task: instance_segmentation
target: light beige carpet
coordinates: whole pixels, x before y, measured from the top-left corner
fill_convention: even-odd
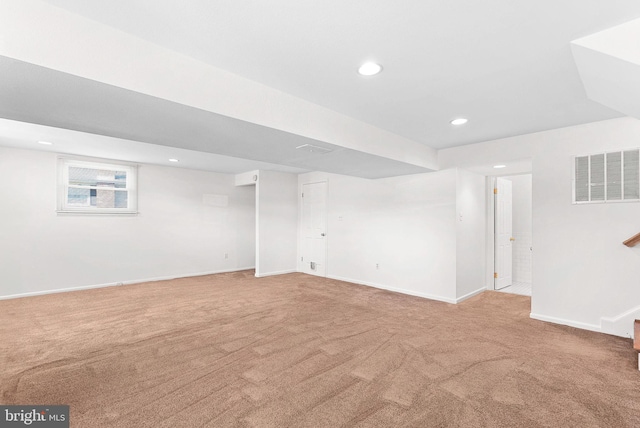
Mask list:
[[[640,376],[631,340],[530,320],[530,298],[488,291],[457,305],[453,305],[300,274],[254,279],[252,271],[233,273],[0,301],[0,399],[3,404],[70,404],[73,427],[409,427],[640,427]]]

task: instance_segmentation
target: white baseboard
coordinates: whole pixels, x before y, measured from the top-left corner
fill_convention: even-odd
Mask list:
[[[59,289],[47,290],[30,292],[0,296],[0,300],[6,300],[18,298],[37,296],[41,295],[61,293],[75,291],[86,290],[90,289],[101,288],[123,285],[123,283],[119,282],[113,283],[108,283],[93,285],[74,287]]]
[[[542,321],[550,322],[556,324],[564,325],[587,330],[598,332],[602,332],[601,327],[598,325],[574,321],[566,319],[558,318],[539,314],[531,313],[530,318]]]
[[[42,295],[76,291],[115,286],[135,284],[141,283],[167,280],[216,274],[233,272],[254,269],[254,267],[240,267],[242,268],[237,268],[221,270],[184,274],[149,278],[143,279],[130,280],[107,283],[83,286],[49,290],[38,291],[0,296],[0,300],[4,300]]]
[[[615,317],[605,317],[601,318],[601,324],[602,332],[605,333],[627,338],[633,338],[634,334],[634,323],[635,319],[640,319],[640,306],[637,306]]]
[[[486,287],[483,287],[455,299],[455,303],[459,303],[463,301],[481,293],[487,290]]]
[[[392,287],[376,283],[365,281],[358,280],[336,276],[328,275],[327,278],[342,281],[368,286],[389,291],[396,292],[403,294],[435,300],[453,304],[457,303],[458,299],[454,299],[441,296],[433,295],[425,293],[417,292],[410,290]],[[481,290],[484,291],[484,288]]]
[[[574,327],[613,335],[626,338],[633,338],[634,322],[635,319],[640,319],[640,305],[614,317],[601,317],[601,325],[595,325],[547,316],[531,313],[529,317],[540,320]]]
[[[260,273],[259,275],[256,271],[255,277],[261,278],[262,277],[272,276],[281,275],[285,274],[299,272],[295,269],[290,269],[292,270],[273,271],[275,272]]]

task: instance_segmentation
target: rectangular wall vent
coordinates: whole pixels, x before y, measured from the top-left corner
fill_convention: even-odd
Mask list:
[[[630,201],[640,201],[640,149],[581,156],[576,156],[574,162],[574,170],[573,203],[596,203]]]

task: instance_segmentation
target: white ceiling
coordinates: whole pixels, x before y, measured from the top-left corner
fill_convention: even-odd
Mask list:
[[[640,17],[640,2],[629,0],[484,0],[319,1],[303,0],[118,0],[23,0],[48,20],[51,12],[64,10],[88,24],[79,32],[70,32],[66,43],[29,45],[41,50],[53,49],[63,58],[75,48],[72,42],[96,27],[91,19],[132,36],[187,56],[385,130],[424,150],[440,149],[619,117],[620,113],[588,99],[570,50],[571,41]],[[0,144],[166,165],[168,156],[182,158],[178,166],[232,173],[256,169],[273,169],[291,172],[317,170],[373,178],[430,171],[409,161],[366,152],[369,145],[394,144],[370,138],[354,149],[281,130],[142,93],[17,59],[11,55],[0,59]],[[382,74],[366,78],[356,73],[358,66],[366,59],[382,63]],[[308,143],[333,150],[325,155],[299,153],[294,147]],[[4,24],[20,23],[16,28],[37,28],[38,21],[28,13]],[[10,19],[20,1],[7,0],[0,8]],[[57,140],[55,147],[34,147],[34,137]],[[511,174],[530,171],[530,160],[522,160],[513,171],[500,171]],[[448,121],[462,115],[470,120],[465,126],[453,127]],[[11,45],[24,51],[21,41],[30,34],[11,39]],[[492,165],[481,165],[477,172],[495,175]],[[55,25],[48,30],[65,32],[66,25]],[[0,30],[0,48],[6,36]],[[139,48],[142,61],[147,53]]]
[[[451,0],[407,0],[398,2],[366,0],[280,0],[276,1],[204,0],[93,0],[45,0],[50,3],[237,74],[254,80],[435,148],[449,147],[612,118],[622,115],[587,99],[572,57],[569,44],[573,40],[624,22],[640,17],[640,2],[629,0]],[[382,75],[366,78],[357,75],[356,68],[365,60],[376,60],[385,67]],[[457,116],[469,117],[469,124],[455,129],[447,122]]]
[[[589,98],[611,108],[633,117],[640,119],[640,53],[640,18],[574,41],[571,43],[572,52],[586,92]]]

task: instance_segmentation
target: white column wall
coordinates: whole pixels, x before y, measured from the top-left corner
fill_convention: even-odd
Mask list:
[[[486,243],[485,239],[486,213],[485,180],[484,176],[457,168],[456,204],[456,296],[458,300],[470,297],[486,289],[485,283],[486,261]]]
[[[259,171],[256,187],[256,212],[256,234],[256,277],[287,273],[296,271],[298,202],[297,191],[298,180],[297,175],[272,171]]]

